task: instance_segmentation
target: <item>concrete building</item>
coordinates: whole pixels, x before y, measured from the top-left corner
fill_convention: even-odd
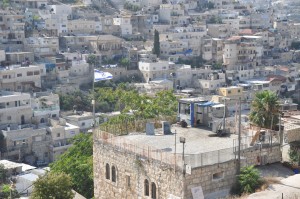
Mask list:
[[[93,114],[90,112],[77,112],[77,111],[74,113],[63,117],[67,122],[71,124],[79,127],[80,132],[86,132],[92,128],[94,123],[93,118]],[[100,124],[99,123],[99,117],[97,116],[95,116],[96,125]]]
[[[33,112],[32,123],[37,125],[42,124],[47,124],[49,118],[58,118],[59,116],[60,110],[59,101],[59,97],[57,94],[44,92],[40,92],[36,93],[33,93],[33,95],[31,99],[31,105]]]
[[[0,69],[1,73],[0,80],[0,88],[4,90],[11,91],[17,91],[26,92],[35,90],[39,90],[41,87],[41,76],[45,74],[46,72],[43,66],[29,65],[25,64],[27,65],[13,65],[6,67]]]
[[[98,52],[102,54],[102,59],[105,58],[111,58],[112,56],[121,55],[122,53],[122,47],[123,39],[120,38],[112,35],[103,35],[99,36],[91,42],[92,47]]]
[[[148,82],[153,80],[157,78],[167,78],[170,76],[170,72],[172,68],[173,67],[171,66],[175,64],[170,64],[168,61],[159,61],[155,62],[139,62],[139,69],[141,72],[143,76],[145,82]]]
[[[7,52],[5,53],[6,59],[6,63],[10,65],[22,64],[24,65],[29,62],[29,63],[33,63],[34,61],[34,56],[33,52]]]
[[[28,37],[30,38],[26,38],[24,42],[25,43],[24,45],[27,50],[34,53],[34,55],[40,58],[41,57],[53,56],[60,51],[59,50],[59,42],[58,37]]]
[[[23,44],[25,37],[25,26],[24,15],[19,14],[13,11],[6,11],[2,10],[4,11],[0,11],[0,40],[1,46],[0,48],[4,50],[15,50],[19,49],[23,50]]]
[[[133,28],[131,22],[131,16],[129,15],[125,15],[127,16],[120,16],[116,18],[113,18],[113,24],[117,26],[120,26],[121,32],[121,36],[126,37],[131,36],[133,33]]]
[[[15,129],[16,128],[11,127],[6,130],[2,130],[2,134],[4,135],[5,145],[3,150],[2,148],[2,155],[7,159],[19,162],[27,161],[31,164],[36,164],[36,161],[44,162],[45,163],[49,163],[49,150],[48,148],[51,140],[48,136],[45,128],[34,128],[29,125],[23,129],[23,127]]]
[[[79,127],[66,122],[66,120],[62,118],[58,118],[60,119],[50,119],[49,124],[50,122],[50,126],[47,127],[47,131],[51,136],[52,139],[51,142],[49,149],[50,156],[49,157],[51,162],[57,160],[61,154],[63,154],[71,145],[70,139],[76,135],[80,133],[79,128]]]
[[[76,20],[68,20],[67,25],[67,32],[71,34],[96,34],[102,32],[102,25],[101,21],[88,20],[78,19]]]
[[[27,124],[31,122],[32,112],[31,107],[30,94],[13,92],[5,91],[1,90],[0,101],[0,111],[1,115],[0,119],[1,129],[5,129],[9,128],[9,125],[22,125]]]
[[[207,95],[211,94],[215,94],[215,91],[219,88],[225,86],[226,82],[225,75],[225,73],[213,72],[211,72],[207,74],[202,75],[204,76],[199,77],[198,81],[195,84],[195,88],[198,89],[201,94]]]
[[[239,65],[243,66],[247,66],[251,68],[257,68],[255,67],[261,64],[261,60],[263,53],[263,47],[261,41],[261,37],[259,36],[233,36],[225,41],[224,48],[223,61],[226,68],[227,69],[234,69],[232,68]]]

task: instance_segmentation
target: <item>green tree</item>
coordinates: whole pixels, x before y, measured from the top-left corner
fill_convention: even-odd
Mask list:
[[[91,55],[88,55],[87,59],[87,63],[89,63],[91,65],[97,66],[95,65],[99,64],[99,61],[97,60],[97,56],[93,54],[89,54]]]
[[[274,92],[265,90],[266,91],[259,92],[255,94],[255,97],[252,103],[251,107],[251,111],[249,117],[251,123],[260,127],[270,129],[274,127],[274,123],[276,125],[279,120],[278,116],[279,112],[279,100],[277,96]]]
[[[288,152],[288,153],[291,163],[297,166],[300,164],[300,151],[297,150],[297,148],[290,148]]]
[[[263,182],[261,178],[258,170],[253,167],[255,166],[248,166],[243,168],[242,167],[240,175],[238,177],[238,181],[240,185],[241,193],[253,193]]]
[[[44,199],[48,198],[63,199],[73,199],[74,195],[75,195],[72,191],[72,183],[71,178],[69,175],[62,173],[56,173],[50,172],[36,180],[33,184],[34,186],[33,191],[31,197],[33,199]]]
[[[120,65],[126,67],[128,67],[130,63],[129,59],[128,58],[124,58],[120,60]]]
[[[6,170],[3,164],[0,164],[0,184],[4,183],[6,179]]]
[[[2,9],[5,9],[10,5],[10,1],[8,0],[2,0],[2,4],[1,5]]]
[[[63,110],[73,110],[73,108],[76,108],[76,110],[81,110],[90,111],[91,109],[91,100],[90,96],[87,95],[80,91],[74,91],[76,92],[65,94],[61,93],[59,94],[60,100],[60,108]]]
[[[92,198],[93,196],[93,156],[93,143],[91,134],[79,134],[72,139],[73,146],[68,149],[64,154],[62,154],[58,160],[50,165],[51,171],[54,173],[58,173],[62,172],[67,174],[71,177],[72,185],[73,189],[84,196],[88,198]]]
[[[159,32],[156,30],[155,29],[154,36],[154,42],[153,53],[157,55],[158,58],[160,55],[160,45],[159,36]]]
[[[2,189],[0,191],[0,198],[8,199],[12,198],[10,197],[11,195],[12,197],[13,198],[19,198],[20,197],[17,191],[18,190],[13,189],[12,191],[11,189],[11,185],[7,184],[3,184],[2,187]]]

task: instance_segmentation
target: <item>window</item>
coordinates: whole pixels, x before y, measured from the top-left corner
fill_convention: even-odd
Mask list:
[[[80,125],[85,126],[85,122],[81,122],[83,123]]]
[[[217,172],[219,173],[214,173],[213,176],[213,180],[218,180],[223,178],[224,174],[224,172]]]
[[[153,181],[151,184],[151,199],[156,199],[156,185]]]
[[[38,71],[34,71],[34,75],[39,75],[41,73]]]
[[[27,76],[32,76],[33,74],[32,70],[31,72],[30,70],[28,73],[27,71]]]
[[[229,89],[228,94],[231,94],[231,91]]]
[[[7,79],[9,77],[7,75],[3,75],[3,79]]]
[[[144,194],[145,196],[149,196],[149,181],[146,179],[145,178],[144,185]]]
[[[129,189],[130,186],[130,176],[128,175],[126,175],[126,184]]]
[[[110,179],[110,167],[108,163],[106,165],[106,179]]]
[[[115,166],[112,166],[112,182],[116,182],[116,170]]]
[[[57,137],[60,137],[60,133],[57,133]]]
[[[20,73],[21,74],[17,74],[17,77],[22,77],[22,74]]]

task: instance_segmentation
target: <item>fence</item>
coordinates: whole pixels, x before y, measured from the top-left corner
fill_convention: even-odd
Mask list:
[[[181,152],[177,154],[145,145],[138,145],[128,140],[123,136],[116,136],[112,134],[99,130],[95,134],[95,139],[103,144],[110,145],[116,150],[122,152],[120,151],[127,153],[131,153],[137,156],[142,159],[148,160],[149,159],[157,162],[161,164],[167,164],[173,167],[178,167],[182,168],[183,164],[183,160]],[[185,154],[184,159],[185,164],[189,164],[192,168],[211,165],[226,162],[232,160],[237,159],[238,146],[233,143],[235,146],[228,148],[207,152],[196,154]],[[249,146],[243,143],[241,146],[241,150],[245,149]]]
[[[168,121],[171,123],[169,124],[175,123],[176,119],[176,117],[172,116],[164,116],[163,120],[159,118],[155,120],[156,119],[140,119],[138,120],[133,117],[120,117],[117,119],[111,120],[101,125],[100,128],[103,131],[116,135],[125,135],[129,133],[130,132],[145,132],[146,123],[150,122],[154,123],[156,129],[157,128],[162,128],[161,121]]]

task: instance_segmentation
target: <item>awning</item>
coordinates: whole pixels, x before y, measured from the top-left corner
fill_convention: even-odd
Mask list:
[[[202,107],[209,107],[215,105],[215,103],[210,101],[209,102],[201,103],[196,103],[197,106]]]
[[[215,108],[224,107],[224,104],[216,104],[211,107]]]

